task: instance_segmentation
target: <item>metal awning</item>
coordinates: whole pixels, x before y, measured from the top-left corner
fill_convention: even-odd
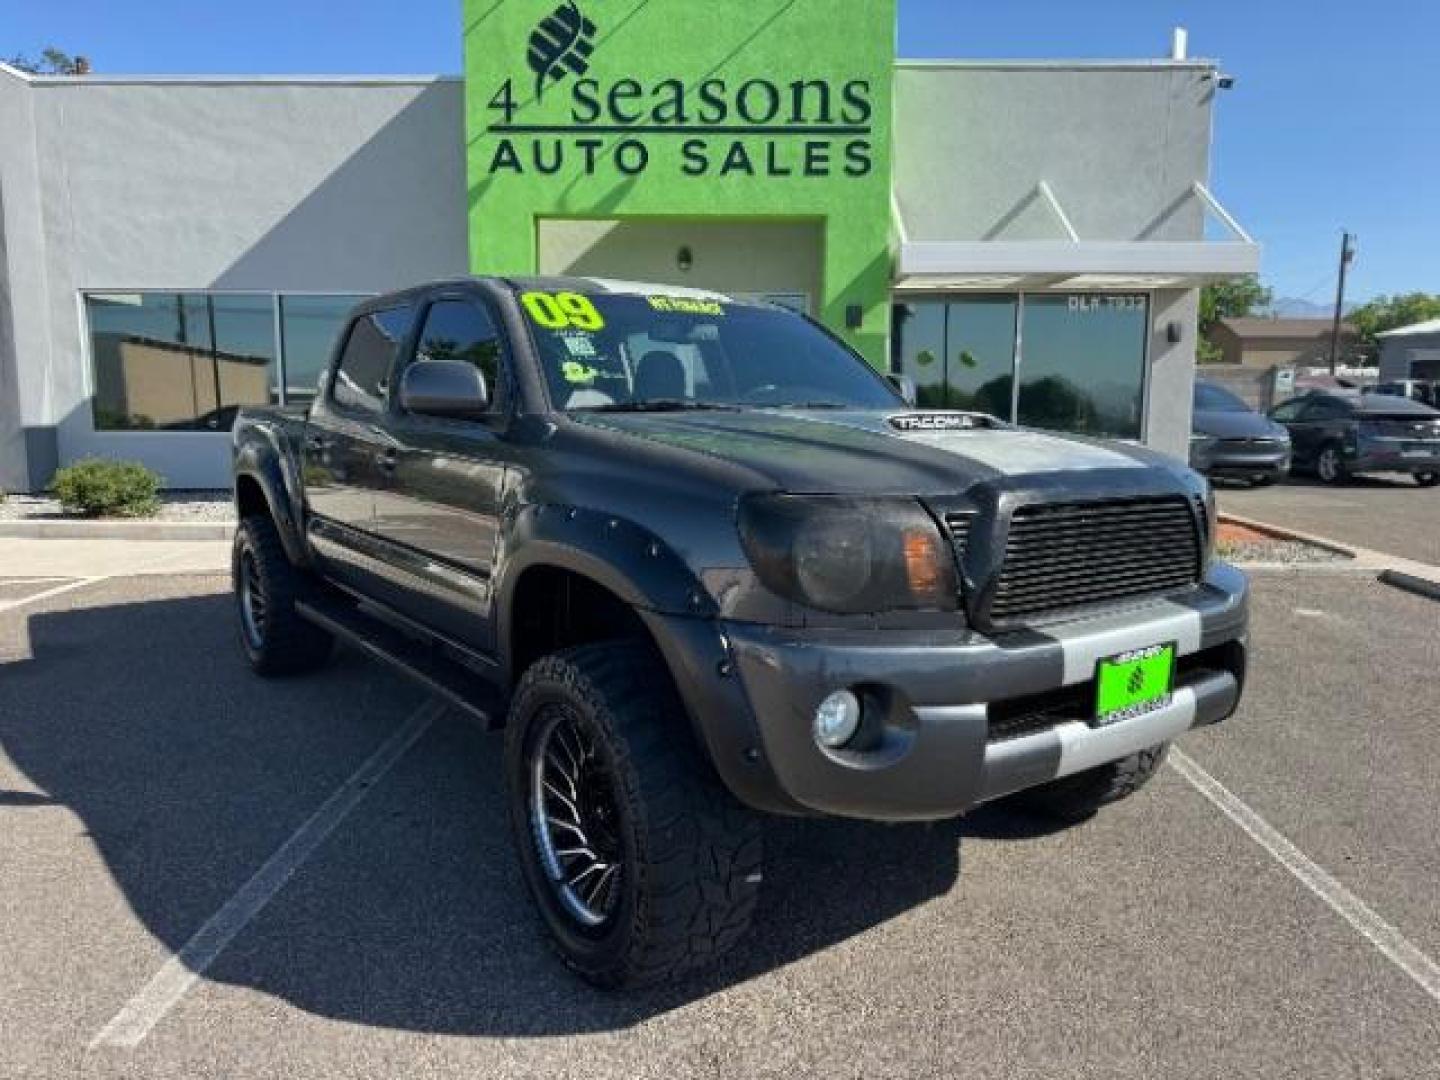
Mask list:
[[[1040,180],[1031,195],[1047,207],[1063,237],[1049,240],[925,240],[909,238],[898,202],[891,203],[900,243],[896,289],[903,291],[950,290],[1054,290],[1191,288],[1259,271],[1261,248],[1201,183],[1194,183],[1189,193],[1228,231],[1229,240],[1157,241],[1083,240],[1046,181]]]

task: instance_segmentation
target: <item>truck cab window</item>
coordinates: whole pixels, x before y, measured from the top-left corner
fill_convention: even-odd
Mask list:
[[[500,335],[489,312],[478,303],[467,300],[440,300],[431,305],[427,312],[416,351],[415,360],[451,360],[467,362],[476,367],[484,377],[492,402],[497,400],[497,380],[499,375]]]
[[[343,408],[366,412],[379,412],[383,410],[387,392],[389,375],[397,352],[409,331],[411,320],[410,308],[391,308],[368,313],[357,318],[352,326],[335,375],[332,396],[335,403]]]

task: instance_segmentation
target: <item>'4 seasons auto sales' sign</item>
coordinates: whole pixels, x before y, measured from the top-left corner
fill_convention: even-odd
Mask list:
[[[544,176],[609,171],[618,176],[637,176],[660,164],[682,177],[826,178],[867,176],[876,166],[874,147],[875,88],[866,76],[840,78],[804,72],[806,50],[796,48],[796,72],[788,77],[681,72],[648,77],[632,74],[606,56],[604,27],[597,23],[602,0],[567,0],[541,17],[525,41],[525,76],[506,75],[487,99],[488,173]],[[696,4],[693,20],[700,33],[706,6]],[[614,2],[604,5],[609,14],[623,16],[625,6]]]
[[[807,278],[812,313],[879,367],[887,364],[891,271],[891,129],[896,0],[464,0],[466,151],[470,266],[475,273],[525,274],[564,270],[583,260],[591,273],[617,266],[611,277],[633,275],[635,266],[654,278],[745,291],[745,252],[787,264],[773,273]],[[809,233],[811,248],[766,246],[758,237]],[[714,280],[721,265],[731,266],[726,281]],[[681,248],[696,257],[680,267]]]

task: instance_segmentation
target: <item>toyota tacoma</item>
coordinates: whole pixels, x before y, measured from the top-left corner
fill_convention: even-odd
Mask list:
[[[708,961],[745,934],[762,880],[762,822],[766,815],[825,815],[893,822],[946,819],[1002,797],[1074,821],[1144,785],[1177,735],[1232,714],[1245,681],[1247,581],[1214,555],[1215,509],[1205,481],[1179,462],[1138,446],[1024,430],[979,413],[916,410],[907,394],[814,321],[778,307],[696,290],[579,278],[461,278],[368,300],[351,313],[310,407],[245,409],[234,428],[235,497],[240,518],[232,559],[240,644],[256,672],[282,676],[318,668],[341,639],[419,681],[463,715],[504,731],[508,813],[523,875],[561,957],[597,985],[628,986],[663,980]]]

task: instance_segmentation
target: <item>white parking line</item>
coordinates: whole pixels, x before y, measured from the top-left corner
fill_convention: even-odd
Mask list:
[[[25,605],[60,595],[78,588],[109,579],[104,576],[82,578],[23,598],[4,602],[0,602],[0,613],[9,612]]]
[[[1408,975],[1436,1002],[1440,1004],[1440,966],[1376,913],[1358,897],[1314,862],[1186,754],[1172,746],[1169,756],[1170,764],[1195,788],[1279,862],[1296,878],[1344,919],[1393,963]]]
[[[178,1002],[239,933],[267,905],[311,854],[319,847],[374,786],[427,731],[444,707],[433,699],[422,705],[339,787],[253,875],[92,1039],[90,1049],[106,1046],[135,1048]]]

